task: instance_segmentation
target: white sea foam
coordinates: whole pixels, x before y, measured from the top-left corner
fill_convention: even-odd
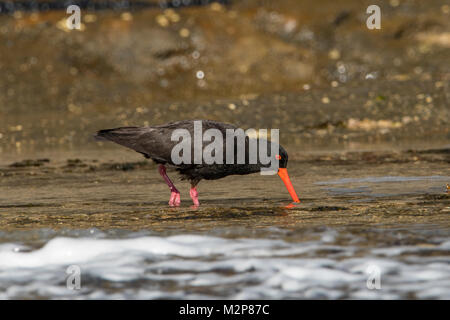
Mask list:
[[[167,237],[150,236],[124,239],[75,238],[59,237],[49,240],[42,248],[35,250],[9,243],[0,245],[0,299],[21,298],[117,299],[204,298],[258,299],[263,298],[281,299],[286,298],[335,298],[392,299],[410,297],[429,299],[450,299],[450,267],[448,255],[449,241],[444,241],[431,247],[416,247],[402,246],[391,248],[380,248],[361,253],[357,247],[330,245],[329,243],[337,234],[333,231],[329,237],[322,235],[318,241],[290,242],[273,239],[232,239],[195,235],[183,235]],[[66,268],[72,264],[81,268],[81,290],[71,290],[66,287]],[[376,265],[381,273],[381,290],[371,290],[366,287],[368,266]],[[424,258],[417,255],[432,250],[434,255],[428,255]],[[319,255],[325,250],[331,250],[329,255]]]

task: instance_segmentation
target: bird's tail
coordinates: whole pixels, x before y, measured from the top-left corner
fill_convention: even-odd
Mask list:
[[[142,128],[138,127],[119,127],[121,128],[106,129],[98,131],[93,137],[97,140],[107,140],[115,142],[119,142],[117,141],[119,140],[130,138],[133,138],[139,135],[140,135],[141,131]]]

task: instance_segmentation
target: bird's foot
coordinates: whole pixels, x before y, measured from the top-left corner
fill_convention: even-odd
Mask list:
[[[169,202],[169,206],[173,207],[176,206],[180,206],[181,201],[180,194],[178,191],[173,191],[172,190],[171,195]]]
[[[195,187],[192,187],[190,190],[190,195],[192,199],[193,203],[194,208],[195,207],[198,207],[200,204],[198,198],[198,192]]]

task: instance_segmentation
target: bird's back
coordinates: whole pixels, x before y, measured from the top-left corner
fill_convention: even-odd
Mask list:
[[[182,120],[161,125],[141,127],[120,127],[118,128],[99,130],[95,136],[99,140],[108,140],[129,148],[134,150],[142,154],[147,158],[151,158],[158,163],[164,163],[174,164],[172,160],[172,149],[180,142],[171,140],[174,131],[182,129],[187,130],[192,138],[194,138],[194,125],[195,121],[201,121],[202,129],[202,135],[205,130],[212,129],[219,129],[225,137],[226,129],[237,129],[234,125],[208,120]],[[194,153],[191,151],[191,163],[194,163]]]
[[[191,180],[212,179],[217,179],[234,174],[246,174],[260,171],[261,165],[258,163],[254,164],[250,164],[249,159],[249,137],[245,135],[244,155],[245,159],[243,163],[239,163],[237,158],[238,154],[238,147],[239,143],[237,137],[235,140],[233,153],[233,164],[226,164],[227,145],[225,141],[227,134],[227,129],[237,130],[236,126],[220,122],[207,120],[184,120],[161,125],[144,127],[123,127],[98,131],[96,137],[103,140],[104,139],[109,140],[138,152],[160,164],[168,164],[176,166],[178,171],[187,178]],[[195,135],[194,131],[195,127],[201,121],[201,132],[202,145],[202,152],[207,145],[213,143],[210,141],[203,141],[203,135],[207,129],[218,129],[222,135],[223,164],[206,164],[202,158],[202,163],[196,163],[195,158],[194,141]],[[191,144],[190,161],[184,162],[180,164],[173,161],[172,156],[172,150],[181,142],[177,141],[172,141],[172,136],[175,130],[186,130],[189,134],[191,138]]]

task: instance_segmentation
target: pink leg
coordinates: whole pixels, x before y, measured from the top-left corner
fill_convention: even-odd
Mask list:
[[[197,191],[195,186],[191,186],[190,193],[190,195],[193,201],[194,207],[198,207],[199,205],[198,195],[198,191]]]
[[[164,165],[160,165],[159,168],[159,172],[161,176],[162,176],[169,187],[171,192],[171,196],[169,201],[169,205],[172,206],[179,206],[181,202],[180,197],[180,193],[167,175],[166,173],[166,169]]]

